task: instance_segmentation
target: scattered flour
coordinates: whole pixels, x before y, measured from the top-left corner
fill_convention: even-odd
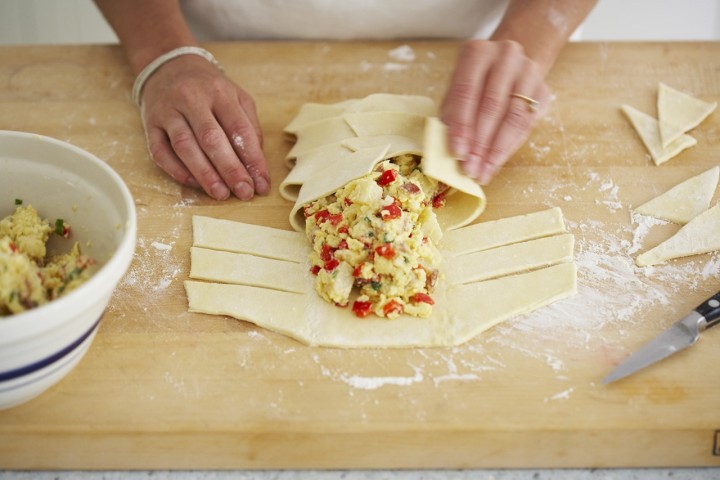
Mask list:
[[[351,389],[374,390],[386,387],[401,387],[430,382],[438,389],[448,382],[468,382],[481,381],[485,373],[505,369],[508,365],[501,359],[493,358],[488,354],[487,345],[501,345],[499,352],[511,351],[542,363],[557,380],[571,381],[568,351],[595,350],[617,340],[617,335],[626,336],[641,321],[647,320],[645,312],[660,305],[671,306],[681,293],[705,287],[708,281],[720,281],[720,254],[716,253],[654,267],[637,268],[633,256],[645,249],[644,240],[653,227],[667,223],[650,217],[633,214],[627,203],[622,201],[620,187],[597,172],[589,172],[586,188],[598,193],[598,203],[613,212],[618,209],[626,209],[630,212],[628,221],[608,223],[598,220],[575,221],[566,218],[567,229],[576,237],[575,262],[578,268],[578,294],[530,313],[500,324],[469,343],[449,350],[419,349],[402,368],[412,367],[414,374],[405,376],[401,375],[368,376],[349,367],[333,368],[326,366],[318,356],[313,357],[323,376],[347,384]],[[547,192],[549,205],[572,200],[572,196],[565,193],[563,185],[538,186]],[[578,387],[571,384],[566,388],[543,399],[545,403],[568,400]],[[613,339],[603,338],[608,332],[612,333]],[[528,186],[524,192],[533,191]]]
[[[414,50],[408,45],[403,45],[401,46],[389,51],[388,55],[392,60],[400,62],[411,62],[415,61],[416,57]]]

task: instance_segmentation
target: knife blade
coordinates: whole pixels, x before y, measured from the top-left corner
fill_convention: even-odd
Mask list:
[[[720,323],[720,291],[706,300],[687,315],[672,325],[666,330],[635,352],[612,371],[602,380],[602,384],[608,384],[630,375],[692,345],[699,339],[700,333],[709,328]]]

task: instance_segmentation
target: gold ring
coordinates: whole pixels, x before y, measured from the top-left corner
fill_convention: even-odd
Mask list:
[[[533,112],[537,112],[539,107],[539,101],[524,95],[517,93],[513,93],[509,96],[523,100],[527,104],[529,111]]]

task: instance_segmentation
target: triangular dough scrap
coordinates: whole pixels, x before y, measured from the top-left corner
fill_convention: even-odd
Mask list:
[[[697,141],[689,135],[683,134],[666,147],[663,147],[660,137],[658,120],[653,117],[638,110],[628,105],[622,105],[621,109],[625,114],[637,132],[656,165],[660,165],[674,157],[684,150],[697,144]]]
[[[685,224],[702,212],[708,209],[716,188],[720,174],[720,167],[716,166],[675,186],[668,191],[636,208],[634,212],[679,224]]]
[[[686,132],[696,127],[718,107],[716,102],[706,102],[685,93],[679,91],[661,82],[658,89],[658,106],[659,128],[663,148],[667,146]]]
[[[675,235],[648,251],[636,257],[636,264],[641,267],[662,263],[668,260],[720,250],[720,203],[694,218],[680,229]]]
[[[486,198],[483,190],[476,182],[460,171],[458,161],[450,152],[447,142],[447,128],[437,117],[428,117],[425,124],[424,141],[424,156],[421,162],[421,168],[426,175],[442,182],[451,187],[454,191],[448,197],[449,202],[451,198],[452,208],[442,208],[437,211],[438,220],[443,230],[452,230],[467,225],[476,219],[484,210],[486,206]]]

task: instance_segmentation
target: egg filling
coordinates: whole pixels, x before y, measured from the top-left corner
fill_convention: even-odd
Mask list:
[[[420,317],[429,317],[434,301],[431,295],[438,280],[441,257],[436,246],[442,235],[434,210],[444,204],[447,186],[424,175],[419,167],[420,157],[412,155],[401,155],[382,162],[370,174],[349,183],[332,195],[312,202],[304,207],[306,222],[306,234],[313,247],[310,257],[312,273],[316,276],[315,288],[322,298],[344,308],[352,302],[352,310],[359,318],[371,314],[392,319],[403,313]]]
[[[68,253],[48,258],[46,244],[52,233],[68,239],[72,233],[70,227],[61,220],[57,219],[53,227],[47,219],[42,219],[31,205],[23,206],[16,200],[17,207],[14,213],[0,220],[0,317],[17,314],[44,304],[71,291],[87,280],[95,263],[93,259],[81,254],[79,245],[76,241]]]

